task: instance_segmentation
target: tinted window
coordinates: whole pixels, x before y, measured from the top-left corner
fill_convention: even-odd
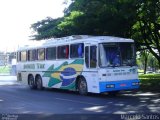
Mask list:
[[[27,59],[27,52],[26,51],[22,51],[21,53],[20,51],[20,60],[22,61],[26,61]]]
[[[63,46],[59,46],[57,52],[58,59],[62,59],[70,57],[69,56],[69,46],[67,45]]]
[[[28,53],[28,59],[29,61],[33,61],[37,59],[36,50],[29,50]]]
[[[123,43],[106,43],[100,44],[100,66],[102,67],[106,67],[123,66],[132,66],[136,65],[135,54],[134,44],[132,43],[125,43],[121,42]]]
[[[83,58],[84,50],[84,45],[81,43],[77,44],[72,44],[70,47],[70,57],[73,58]]]
[[[135,57],[136,59],[135,52],[135,47],[133,43],[120,43],[119,46],[120,46],[120,50],[122,59],[122,66],[129,65],[131,66],[136,65],[136,61]]]
[[[88,69],[89,65],[89,47],[87,47],[89,46],[85,47],[85,60],[86,66]]]
[[[44,60],[45,56],[45,49],[43,48],[39,49],[38,50],[38,60]]]
[[[56,59],[56,47],[50,47],[52,48],[47,48],[46,51],[46,59],[49,60]]]
[[[90,68],[96,68],[97,64],[97,47],[95,46],[91,46],[90,49]]]
[[[17,52],[16,54],[17,62],[20,61],[20,52]]]

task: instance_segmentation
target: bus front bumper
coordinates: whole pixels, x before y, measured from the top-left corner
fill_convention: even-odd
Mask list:
[[[126,80],[114,81],[100,82],[99,85],[100,92],[104,92],[115,91],[127,90],[138,89],[140,85],[139,83],[141,82],[137,79],[132,79],[134,80]]]

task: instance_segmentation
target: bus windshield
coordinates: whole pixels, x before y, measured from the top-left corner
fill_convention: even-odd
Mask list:
[[[124,42],[120,43],[104,43],[100,44],[100,55],[99,60],[100,58],[99,63],[100,67],[110,67],[127,66],[134,66],[136,65],[135,56],[135,48],[133,43],[129,43]]]

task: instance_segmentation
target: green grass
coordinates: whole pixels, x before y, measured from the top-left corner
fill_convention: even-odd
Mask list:
[[[144,73],[144,70],[142,70],[138,69],[138,73]]]
[[[160,74],[141,74],[140,76],[139,74],[140,84],[141,82],[140,86],[140,90],[145,91],[151,91],[160,92]]]
[[[10,73],[10,67],[8,66],[0,66],[0,71],[1,75],[3,73]]]

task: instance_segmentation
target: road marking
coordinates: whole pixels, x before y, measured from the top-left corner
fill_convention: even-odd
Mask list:
[[[82,104],[95,105],[101,105],[99,104],[89,102],[85,102],[74,100],[66,99],[60,98],[56,98],[54,99],[65,101],[73,102]]]

